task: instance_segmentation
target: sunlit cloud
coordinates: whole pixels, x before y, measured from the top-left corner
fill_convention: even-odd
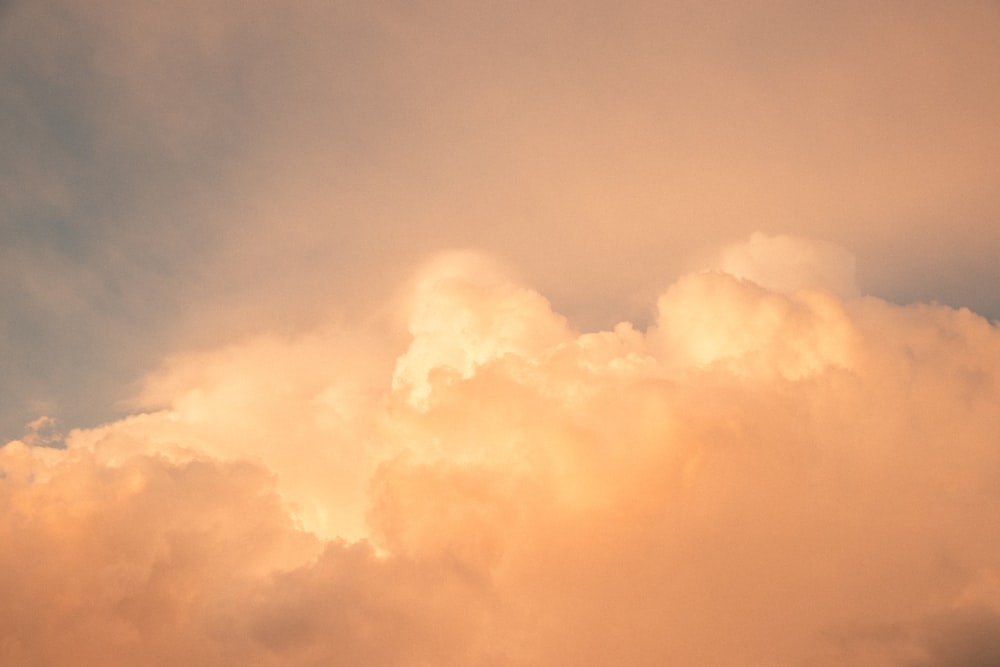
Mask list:
[[[996,261],[1000,254],[1000,10],[995,2],[690,3],[301,1],[148,0],[142,3],[0,0],[0,654],[0,665],[660,666],[968,667],[998,663],[1000,627],[1000,340]]]
[[[972,665],[993,659],[1000,606],[1000,542],[992,538],[1000,506],[995,480],[1000,471],[1000,330],[971,311],[935,305],[900,306],[856,293],[850,253],[824,242],[759,234],[722,252],[723,264],[683,276],[663,290],[653,324],[579,333],[540,295],[487,256],[462,251],[433,258],[418,272],[399,307],[405,341],[328,325],[302,334],[258,336],[224,347],[176,355],[149,377],[130,418],[67,434],[65,450],[40,446],[46,419],[0,450],[5,627],[0,649],[4,662],[193,664],[540,665],[673,664]]]

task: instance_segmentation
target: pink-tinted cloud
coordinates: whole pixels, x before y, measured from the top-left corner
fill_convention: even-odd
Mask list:
[[[15,441],[0,449],[4,618],[0,649],[5,662],[134,664],[581,665],[974,665],[992,660],[1000,601],[1000,543],[993,535],[1000,509],[995,480],[1000,471],[1000,331],[972,312],[935,305],[897,306],[874,297],[836,296],[825,278],[842,275],[844,252],[799,239],[757,236],[728,252],[755,257],[761,245],[791,268],[812,257],[782,292],[717,270],[687,275],[664,291],[655,324],[643,331],[625,322],[608,331],[577,334],[545,299],[481,256],[461,252],[434,260],[415,281],[405,309],[410,339],[400,346],[333,328],[293,337],[269,337],[175,358],[146,385],[147,412],[95,429],[70,432],[63,451]]]
[[[859,286],[895,302],[938,301],[998,316],[994,266],[1000,243],[995,175],[1000,169],[1000,85],[1000,17],[993,2],[845,2],[823,7],[783,3],[515,2],[496,4],[425,3],[418,8],[392,0],[295,3],[154,0],[131,5],[103,0],[14,1],[0,18],[0,133],[6,158],[0,168],[0,202],[6,207],[0,242],[1,351],[12,391],[0,401],[0,429],[8,438],[52,405],[68,423],[92,425],[119,414],[110,408],[131,383],[172,352],[222,345],[258,332],[304,330],[331,316],[363,318],[427,255],[451,247],[476,247],[507,259],[578,328],[605,329],[623,318],[645,327],[661,286],[698,267],[718,246],[757,230],[828,239],[853,249],[860,259]]]

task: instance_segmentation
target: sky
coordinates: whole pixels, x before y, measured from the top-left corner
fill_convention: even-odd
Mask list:
[[[0,656],[3,664],[496,665],[631,665],[977,667],[1000,662],[1000,291],[1000,122],[1000,5],[995,2],[350,2],[11,0],[0,2],[0,447]]]

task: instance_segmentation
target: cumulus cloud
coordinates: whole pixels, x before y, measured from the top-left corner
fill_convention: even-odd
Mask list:
[[[993,537],[1000,512],[1000,413],[1000,330],[973,312],[936,305],[901,306],[851,293],[845,253],[822,243],[756,235],[732,256],[749,261],[682,277],[662,293],[654,323],[644,331],[625,321],[608,331],[576,333],[545,299],[486,258],[461,252],[431,261],[412,283],[405,345],[331,327],[305,335],[258,337],[218,350],[178,356],[150,379],[140,401],[146,411],[96,429],[72,431],[63,450],[17,440],[0,449],[4,610],[0,657],[14,663],[470,665],[991,665],[1000,599],[1000,542]]]
[[[857,296],[858,290],[856,283],[855,260],[850,252],[832,243],[798,238],[785,235],[769,236],[756,231],[748,241],[726,247],[720,254],[718,268],[724,272],[739,278],[744,278],[772,291],[793,292],[804,288],[828,291],[843,297]]]
[[[472,377],[478,367],[506,356],[532,358],[568,337],[565,321],[553,314],[546,300],[534,291],[518,286],[505,277],[496,263],[481,255],[469,252],[455,252],[440,256],[423,268],[414,288],[408,330],[413,338],[407,350],[397,363],[392,388],[409,392],[411,402],[425,405],[432,391],[432,373],[441,376],[452,374],[459,380]]]
[[[254,461],[279,476],[280,492],[305,527],[322,537],[360,538],[363,534],[362,518],[366,483],[382,451],[378,430],[384,387],[383,376],[391,374],[391,359],[384,358],[377,337],[333,328],[294,337],[259,336],[215,350],[174,357],[148,378],[135,404],[147,410],[120,421],[94,429],[74,431],[69,437],[69,446],[92,451],[103,464],[117,465],[135,455],[153,453],[174,463],[202,458]]]

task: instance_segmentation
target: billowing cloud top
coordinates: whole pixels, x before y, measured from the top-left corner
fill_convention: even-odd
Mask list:
[[[28,436],[0,448],[0,591],[0,659],[4,664],[497,665],[768,665],[965,666],[994,664],[1000,656],[1000,492],[1000,330],[968,310],[932,305],[899,306],[855,293],[850,254],[829,244],[759,235],[725,250],[713,270],[683,276],[661,294],[654,323],[643,331],[625,321],[606,331],[579,334],[538,294],[480,255],[459,252],[432,260],[411,284],[406,344],[331,325],[300,335],[255,337],[223,348],[176,356],[147,380],[142,412],[99,428],[71,431],[63,449],[50,447],[52,424],[35,422]]]

